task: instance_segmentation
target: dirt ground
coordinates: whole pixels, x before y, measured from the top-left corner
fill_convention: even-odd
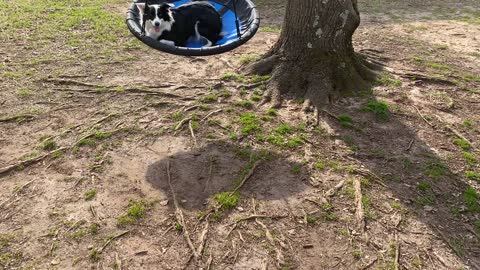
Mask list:
[[[234,51],[211,57],[179,57],[148,49],[129,34],[123,21],[128,1],[73,1],[79,8],[39,1],[18,0],[13,3],[0,3],[0,103],[0,269],[480,269],[480,5],[475,1],[358,1],[364,19],[354,38],[355,49],[367,59],[385,67],[374,87],[358,95],[340,97],[317,115],[303,113],[301,100],[288,100],[279,111],[256,105],[265,87],[260,83],[268,79],[242,75],[238,70],[268,50],[278,38],[285,1],[256,1],[262,16],[262,28],[252,40]],[[100,24],[91,17],[105,18]],[[38,22],[27,21],[34,14]]]

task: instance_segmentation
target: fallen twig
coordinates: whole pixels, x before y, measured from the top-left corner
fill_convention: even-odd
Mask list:
[[[399,264],[400,248],[400,244],[398,240],[398,235],[396,232],[395,234],[396,248],[395,253],[395,257],[394,266],[395,270],[398,270],[399,268]]]
[[[432,225],[440,236],[441,238],[450,248],[458,257],[462,259],[463,258],[459,252],[458,251],[451,243],[444,234],[440,230],[437,226],[433,225]]]
[[[387,186],[383,183],[383,179],[379,177],[379,176],[372,172],[367,170],[358,169],[354,169],[354,171],[355,173],[360,175],[371,179],[375,182],[382,186],[382,187],[386,187]]]
[[[30,120],[36,118],[36,115],[30,114],[19,114],[21,115],[16,115],[4,117],[5,118],[0,118],[0,122],[20,121]]]
[[[17,163],[6,167],[0,168],[0,176],[9,172],[17,168],[23,167],[39,162],[53,154],[57,152],[57,151],[61,151],[67,149],[67,147],[61,147],[63,148],[59,148],[48,153],[40,156],[28,159]]]
[[[209,228],[209,222],[207,217],[205,226],[200,237],[200,242],[199,246],[197,250],[197,254],[200,256],[202,256],[206,241]]]
[[[363,267],[362,266],[361,270],[365,270],[368,269],[374,265],[378,260],[377,256],[375,259],[374,259],[369,263]]]
[[[191,117],[187,117],[187,118],[182,119],[177,125],[174,130],[176,131],[180,129],[184,123],[185,123],[191,120],[192,119]]]
[[[197,142],[194,132],[192,124],[192,120],[190,120],[189,123],[189,129],[194,142],[194,146],[197,147]]]
[[[260,82],[247,85],[241,85],[237,86],[237,89],[243,89],[248,90],[256,88],[262,85],[268,84],[270,81],[270,79],[263,81]]]
[[[415,138],[413,138],[410,142],[408,146],[405,150],[407,152],[411,149],[415,141]]]
[[[256,161],[248,173],[243,179],[239,185],[229,194],[232,195],[238,191],[245,183],[253,174],[256,167],[259,165],[261,161]]]
[[[422,115],[420,111],[416,106],[412,105],[412,108],[413,106],[419,115],[429,126],[434,127],[434,125],[430,122]]]
[[[345,180],[341,180],[336,186],[328,190],[325,195],[328,197],[331,197],[335,195],[338,190],[340,190],[343,186],[345,182]]]
[[[362,199],[363,197],[361,189],[361,184],[358,178],[354,178],[353,183],[354,188],[355,192],[355,198],[356,210],[355,214],[358,228],[359,228],[362,233],[364,233],[365,229],[364,208]]]
[[[173,187],[171,183],[170,164],[170,160],[168,160],[167,163],[167,177],[170,190],[172,194],[173,202],[174,200],[175,212],[176,218],[178,223],[182,226],[183,230],[183,233],[188,245],[192,252],[192,255],[195,261],[195,265],[196,263],[197,265],[199,256],[191,240],[187,229],[182,210],[179,206]]]
[[[449,125],[447,125],[444,127],[453,133],[459,138],[463,140],[469,144],[475,151],[479,151],[479,149],[474,146],[474,144],[459,132]]]
[[[212,115],[219,112],[223,111],[223,109],[220,109],[213,111],[209,113],[204,117],[201,119],[201,122],[205,121],[207,119]]]
[[[129,230],[127,231],[125,231],[118,234],[110,238],[98,251],[98,253],[102,253],[105,249],[112,241],[121,237],[125,235],[130,232]]]
[[[37,179],[33,179],[35,180],[32,180],[21,186],[20,188],[16,189],[14,193],[8,198],[1,203],[0,204],[0,208],[2,208],[9,200],[13,198],[25,188],[35,181]]]

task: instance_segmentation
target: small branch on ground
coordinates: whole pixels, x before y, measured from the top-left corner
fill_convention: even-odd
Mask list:
[[[173,202],[174,200],[175,212],[176,218],[178,223],[182,226],[183,230],[183,234],[192,253],[193,258],[196,266],[198,263],[199,256],[190,238],[190,236],[188,232],[184,218],[183,213],[179,205],[175,192],[171,183],[170,162],[170,160],[168,160],[166,170],[167,168],[167,177],[170,190],[172,194]]]
[[[398,239],[398,235],[395,231],[395,240],[396,244],[395,257],[394,266],[395,270],[398,270],[399,268],[399,264],[400,248],[400,243]]]
[[[116,265],[115,269],[120,270],[122,270],[122,263],[119,257],[117,252],[115,252],[115,267]]]
[[[222,111],[223,111],[223,109],[220,109],[213,111],[208,114],[199,121],[202,122],[209,118],[211,115],[218,113]]]
[[[270,79],[265,81],[260,82],[247,85],[239,85],[238,84],[237,89],[241,89],[248,90],[256,88],[262,85],[265,85],[269,83],[270,81]]]
[[[196,139],[192,125],[192,120],[190,120],[189,123],[189,129],[194,142],[194,146],[197,147],[197,139]]]
[[[406,152],[410,151],[410,150],[412,147],[415,141],[415,138],[413,138],[410,142],[408,146],[405,150]]]
[[[0,168],[0,176],[1,176],[17,168],[22,168],[26,166],[34,164],[43,160],[58,151],[62,151],[69,148],[65,147],[62,147],[40,156],[28,159],[17,163],[6,167]]]
[[[446,125],[445,128],[453,133],[459,138],[463,140],[469,144],[472,149],[478,152],[479,150],[474,144],[459,132],[449,125]]]
[[[434,125],[425,118],[420,111],[416,106],[412,105],[412,108],[413,106],[419,115],[429,126],[434,127]]]
[[[366,270],[373,266],[378,260],[377,256],[375,259],[374,259],[366,265],[365,266],[360,269],[362,270]]]
[[[370,171],[366,170],[358,169],[354,169],[354,171],[355,173],[360,175],[371,179],[375,182],[382,186],[383,187],[388,187],[383,183],[383,179],[374,173]]]
[[[129,230],[127,231],[125,231],[118,234],[110,238],[98,251],[98,253],[102,253],[105,249],[112,241],[117,239],[125,235],[130,232]]]
[[[328,190],[325,194],[327,197],[331,197],[335,195],[343,186],[345,182],[345,180],[341,180],[336,186]]]
[[[191,117],[187,117],[187,118],[182,119],[177,125],[174,130],[177,131],[184,125],[182,124],[184,124],[189,121],[193,119]]]
[[[355,215],[356,217],[357,225],[361,232],[364,233],[365,231],[365,226],[364,211],[362,198],[363,198],[361,187],[361,182],[357,179],[359,178],[354,178],[353,183],[354,188],[355,192],[355,198],[356,210]]]
[[[247,174],[243,179],[239,185],[231,192],[229,193],[232,195],[236,193],[245,183],[253,174],[255,169],[261,162],[262,161],[256,161],[250,170]]]
[[[21,115],[16,115],[4,117],[5,118],[0,118],[0,122],[4,122],[19,121],[21,120],[22,122],[26,120],[30,120],[36,118],[36,115],[28,114],[19,114]]]

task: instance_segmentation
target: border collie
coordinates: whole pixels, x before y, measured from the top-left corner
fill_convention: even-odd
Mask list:
[[[206,1],[193,0],[192,2],[174,8],[172,4],[167,3],[146,5],[146,3],[136,3],[137,6],[140,11],[141,23],[143,24],[143,16],[145,13],[147,19],[145,22],[145,31],[146,35],[161,42],[176,46],[186,46],[187,41],[194,41],[206,47],[211,46],[223,38],[222,27],[222,20],[220,15],[212,5]]]

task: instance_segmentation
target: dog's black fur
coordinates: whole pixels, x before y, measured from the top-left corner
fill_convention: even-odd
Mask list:
[[[158,40],[164,40],[173,41],[176,46],[185,46],[188,40],[192,38],[199,39],[203,39],[205,38],[213,44],[214,44],[223,38],[222,31],[222,20],[220,15],[212,5],[206,1],[195,0],[190,3],[185,4],[175,8],[167,3],[160,4],[160,8],[156,9],[147,6],[144,11],[152,20],[157,16],[166,23],[171,23],[171,30],[164,30],[158,38]]]

